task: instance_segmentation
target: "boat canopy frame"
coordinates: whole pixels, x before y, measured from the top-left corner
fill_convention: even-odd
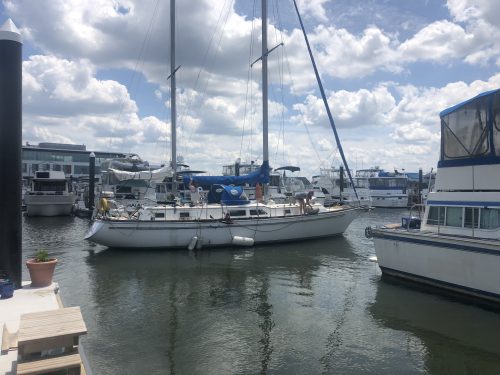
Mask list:
[[[441,123],[441,153],[438,167],[451,167],[473,165],[500,164],[500,89],[485,92],[445,110],[440,113]]]

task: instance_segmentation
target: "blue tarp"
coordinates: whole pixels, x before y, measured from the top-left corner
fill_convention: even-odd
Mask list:
[[[238,205],[247,204],[250,202],[244,194],[242,187],[234,186],[223,186],[223,190],[221,196],[221,203],[228,205]]]
[[[268,161],[264,161],[262,165],[259,170],[246,175],[240,176],[184,176],[183,181],[186,186],[191,182],[195,183],[198,185],[205,186],[207,187],[213,185],[231,185],[240,186],[246,184],[269,183],[269,175],[270,169]]]

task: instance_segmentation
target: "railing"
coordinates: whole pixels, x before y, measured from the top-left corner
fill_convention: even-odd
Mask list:
[[[406,228],[408,232],[410,229],[410,225],[412,216],[412,212],[414,208],[419,208],[418,211],[418,217],[421,221],[422,219],[422,212],[424,212],[425,208],[425,204],[415,204],[410,207],[409,215],[409,219],[408,219]]]

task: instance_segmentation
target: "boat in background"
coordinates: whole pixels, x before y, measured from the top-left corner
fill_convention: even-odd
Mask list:
[[[441,112],[441,150],[434,189],[428,196],[422,221],[411,216],[403,218],[401,226],[366,227],[366,235],[373,238],[379,265],[383,274],[433,286],[487,302],[500,303],[500,139],[499,135],[500,113],[500,89],[484,93]]]
[[[25,193],[24,200],[26,207],[26,216],[61,216],[70,215],[75,202],[76,196],[74,192],[70,192],[68,186],[68,182],[63,171],[37,171],[31,182],[31,189]]]
[[[404,173],[398,172],[397,170],[393,172],[387,172],[377,167],[373,167],[373,168],[357,170],[354,179],[360,182],[360,187],[367,179],[368,181],[369,194],[371,198],[373,207],[378,207],[403,208],[408,206],[408,190],[407,192],[408,176]]]
[[[330,168],[320,168],[320,174],[312,176],[312,183],[314,191],[320,191],[325,195],[324,204],[326,205],[341,204],[358,204],[366,208],[372,207],[372,203],[369,189],[366,185],[357,183],[362,179],[354,177],[353,181],[355,188],[345,174],[343,168],[338,168],[332,167]]]

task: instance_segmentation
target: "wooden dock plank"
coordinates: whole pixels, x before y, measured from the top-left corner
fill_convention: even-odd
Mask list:
[[[18,363],[17,368],[17,375],[30,375],[43,374],[52,371],[56,371],[60,370],[69,369],[81,368],[81,358],[78,352],[73,354],[71,354],[54,357],[48,357],[27,362]]]
[[[49,349],[59,347],[68,347],[78,343],[78,337],[88,332],[79,307],[71,307],[47,311],[25,314],[21,316],[18,340],[19,354],[22,356],[31,352]]]

